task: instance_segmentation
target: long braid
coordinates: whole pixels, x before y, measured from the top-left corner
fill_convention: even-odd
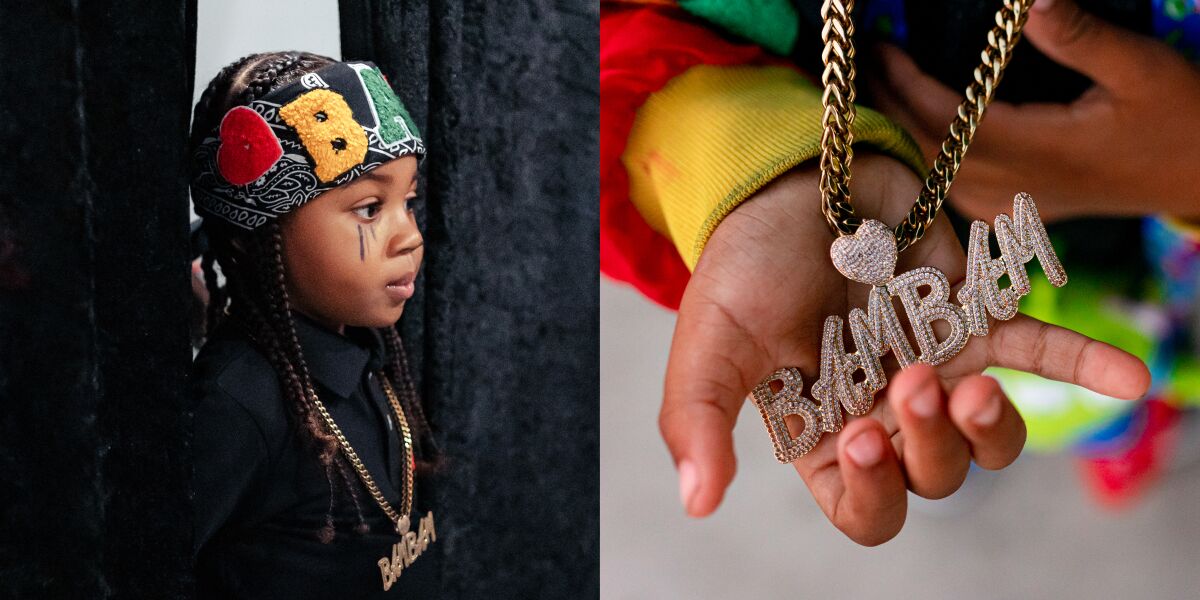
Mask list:
[[[362,504],[358,489],[348,475],[348,465],[340,454],[336,437],[327,430],[314,409],[313,385],[311,376],[302,355],[286,285],[282,234],[277,222],[265,226],[265,236],[261,238],[265,246],[259,255],[270,258],[262,263],[265,268],[260,281],[272,305],[268,313],[275,332],[275,339],[282,340],[281,349],[287,356],[286,369],[298,379],[301,385],[301,394],[304,399],[300,416],[305,427],[320,447],[319,458],[330,484],[330,505],[325,517],[326,521],[317,537],[324,543],[329,543],[336,536],[332,517],[334,502],[333,474],[336,470],[350,497],[357,517],[356,531],[363,532],[366,527]]]
[[[247,64],[262,55],[252,54],[244,57],[222,68],[209,84],[201,95],[194,109],[192,128],[189,147],[194,150],[216,124],[213,118],[222,112],[214,109],[214,103],[221,105],[227,104],[228,91],[237,78],[236,76],[246,68]],[[205,312],[205,321],[204,330],[206,334],[214,331],[223,319],[224,310],[229,299],[227,289],[219,285],[216,269],[219,255],[230,256],[217,247],[224,239],[210,237],[210,248],[202,256],[201,266],[209,296],[209,302]]]
[[[361,499],[357,493],[351,493],[351,499],[355,507],[357,515],[357,524],[355,528],[356,532],[360,534],[365,534],[370,532],[370,528],[365,519]],[[358,487],[353,484],[354,475],[351,471],[352,467],[348,464],[346,460],[338,460],[336,462],[340,476],[347,489],[353,492]]]
[[[428,459],[417,464],[425,472],[436,471],[442,455],[435,442],[419,396],[412,379],[402,339],[394,325],[381,330],[391,360],[385,368],[386,373],[395,388],[400,391],[399,398],[403,406],[413,418],[415,423],[414,429],[419,433],[418,441]]]
[[[321,459],[323,464],[330,464],[338,449],[336,437],[326,431],[314,410],[313,383],[305,361],[296,331],[287,289],[283,258],[282,235],[278,223],[273,222],[263,227],[265,247],[261,249],[261,255],[266,257],[260,282],[263,291],[270,303],[267,315],[284,352],[288,359],[288,372],[294,374],[301,386],[299,394],[303,399],[305,423],[314,438],[320,442],[323,448]]]

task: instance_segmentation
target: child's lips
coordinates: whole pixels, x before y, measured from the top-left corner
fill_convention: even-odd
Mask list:
[[[414,284],[415,274],[410,273],[399,279],[394,280],[388,283],[385,287],[386,292],[391,299],[398,302],[401,302],[411,298],[414,292]]]

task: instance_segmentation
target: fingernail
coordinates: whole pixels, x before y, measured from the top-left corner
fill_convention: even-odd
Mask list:
[[[680,501],[684,508],[686,513],[690,514],[690,509],[691,503],[698,489],[698,482],[696,470],[694,464],[689,461],[683,461],[679,466],[678,472],[679,478],[679,487]]]
[[[882,442],[877,432],[870,430],[859,434],[847,444],[846,451],[850,459],[860,467],[870,467],[879,462],[882,457]]]
[[[1051,8],[1055,0],[1036,0],[1032,6],[1032,10],[1036,11],[1043,12]]]
[[[919,417],[926,419],[933,417],[937,412],[939,408],[939,393],[937,381],[932,380],[920,387],[910,400],[909,403],[910,410]]]
[[[982,427],[988,427],[994,425],[998,420],[1000,416],[1002,405],[1002,397],[998,394],[992,394],[980,409],[972,415],[971,420],[975,425]]]

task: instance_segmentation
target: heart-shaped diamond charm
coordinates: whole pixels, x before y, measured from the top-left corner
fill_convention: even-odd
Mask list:
[[[855,234],[840,237],[833,242],[830,252],[833,264],[845,277],[858,282],[874,286],[883,285],[893,278],[897,257],[896,241],[892,230],[882,222],[875,220],[866,220],[860,226]]]

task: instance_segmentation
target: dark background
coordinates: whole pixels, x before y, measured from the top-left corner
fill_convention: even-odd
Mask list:
[[[191,595],[187,384],[190,361],[188,220],[185,152],[193,82],[196,2],[54,1],[0,6],[0,598],[185,598]],[[416,82],[400,90],[428,142],[423,220],[429,251],[417,295],[401,322],[448,468],[435,486],[444,597],[598,597],[598,523],[597,5],[563,6],[547,0],[519,3],[351,0],[340,3],[344,58],[375,60],[394,81]]]
[[[412,81],[399,92],[420,125],[430,152],[421,169],[427,191],[423,227],[429,248],[416,302],[406,307],[403,335],[424,369],[423,387],[442,449],[452,460],[436,491],[439,529],[446,528],[442,579],[446,597],[587,598],[599,595],[598,252],[598,4],[551,2],[446,2],[418,0],[341,0],[343,59],[373,59],[392,81]]]

